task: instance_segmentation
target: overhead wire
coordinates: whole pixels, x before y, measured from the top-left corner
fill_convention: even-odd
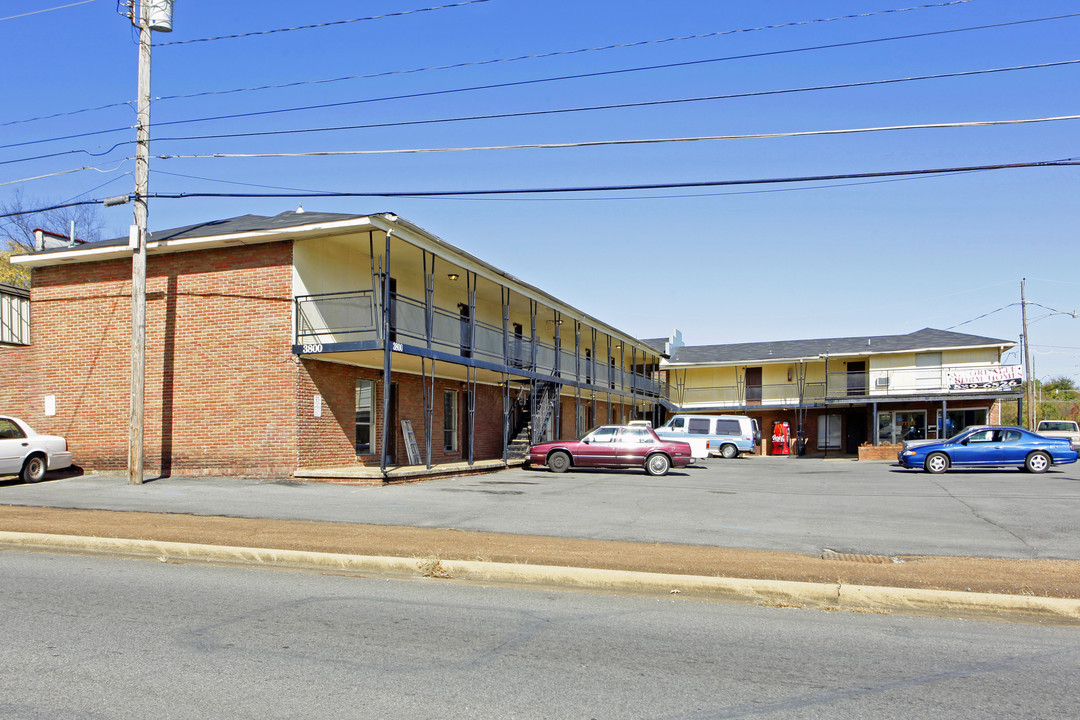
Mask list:
[[[392,76],[514,62],[653,45],[794,27],[868,17],[877,15],[943,7],[973,1],[969,0],[953,0],[948,2],[807,20],[763,26],[718,31],[589,47],[475,61],[471,61],[410,69],[386,71],[378,73],[284,83],[180,95],[160,96],[157,100],[185,99],[213,95],[260,91]]]
[[[48,173],[35,176],[0,182],[0,186],[6,186],[66,175],[89,170],[93,170],[100,173],[109,173],[117,171],[127,162],[135,158],[125,158],[114,168],[107,170],[94,166],[87,166]]]
[[[152,138],[153,143],[196,140],[259,137],[410,126],[495,119],[504,119],[605,110],[626,109],[687,103],[745,98],[851,88],[960,77],[1021,70],[1037,69],[1080,64],[1080,59],[1064,61],[907,77],[855,82],[716,95],[551,109],[441,118],[307,128],[240,132]],[[105,156],[121,146],[133,144],[133,140],[119,142],[100,152],[78,149],[0,161],[0,166],[81,153],[96,157]],[[0,147],[6,149],[20,145],[14,144]]]
[[[902,177],[1014,169],[1080,166],[1080,158],[1066,158],[1052,161],[1033,161],[973,166],[823,175],[731,180],[695,181],[658,183],[536,188],[498,188],[467,190],[379,191],[347,192],[343,191],[271,193],[211,193],[207,192],[151,193],[146,197],[160,199],[206,198],[307,198],[330,197],[425,197],[575,193],[688,188],[798,183],[855,179]],[[72,206],[94,204],[101,201],[81,201],[72,203],[11,213],[0,214],[0,218],[32,213]]]
[[[0,22],[26,17],[30,16],[69,8],[94,2],[96,0],[81,0],[81,1],[44,9],[22,13],[20,14],[4,17],[0,17]]]
[[[492,0],[463,0],[452,4],[386,13],[378,15],[299,26],[234,34],[222,36],[159,43],[154,47],[164,47],[259,36],[293,31],[323,28],[348,24],[410,15],[420,13],[455,8],[482,3],[490,2]]]
[[[1080,17],[1079,12],[1049,17],[910,34],[865,40],[852,41],[711,58],[591,72],[472,86],[463,88],[453,88],[336,102],[204,117],[156,123],[157,127],[221,120],[245,118],[304,111],[319,110],[394,100],[439,96],[483,90],[500,89],[572,80],[604,77],[639,72],[687,67],[737,60],[750,59],[856,46],[988,29],[1067,18]]]
[[[155,97],[154,101],[197,98],[213,95],[249,92],[373,78],[509,62],[615,49],[643,45],[664,43],[812,24],[864,17],[868,14],[860,14],[817,19],[753,28],[737,29],[651,40],[553,52],[409,69],[325,79],[293,82],[197,93],[160,96]],[[66,112],[0,123],[0,127],[42,120],[122,106],[131,106],[132,102],[123,102]],[[960,0],[952,2],[871,13],[901,12],[957,4]],[[1072,17],[1071,15],[1028,20],[1019,22],[1035,22]],[[966,3],[972,0],[961,0]]]
[[[1064,61],[918,76],[801,87],[660,100],[643,101],[540,110],[400,121],[278,130],[255,131],[168,137],[154,137],[153,142],[160,142],[255,137],[384,128],[496,119],[504,119],[605,110],[638,108],[697,102],[736,99],[839,89],[844,89],[929,80],[962,77],[1010,71],[1045,68],[1080,64],[1080,59]]]
[[[207,193],[197,192],[175,193],[154,193],[148,197],[175,199],[196,197],[265,198],[346,197],[429,197],[452,196],[527,194],[542,194],[688,188],[795,183],[857,179],[912,176],[1013,169],[1080,166],[1080,157],[1055,160],[908,170],[752,179],[588,186],[509,189],[505,188],[466,190],[334,192],[313,193]]]
[[[658,144],[757,139],[770,139],[933,129],[949,129],[1016,125],[1080,119],[1080,115],[988,121],[973,121],[946,123],[933,123],[823,130],[685,137],[581,141],[561,143],[538,143],[491,146],[422,148],[288,152],[184,154],[156,155],[158,159],[262,158],[284,158],[371,155],[416,154],[533,149],[561,149],[612,146]]]

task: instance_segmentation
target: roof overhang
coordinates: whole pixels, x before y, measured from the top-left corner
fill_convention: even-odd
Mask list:
[[[173,237],[166,235],[151,239],[147,244],[147,254],[151,255],[245,245],[261,244],[289,240],[341,234],[345,232],[378,229],[369,215],[341,220],[233,233],[184,237],[182,232]],[[103,245],[97,244],[91,247],[68,248],[11,257],[13,263],[30,267],[35,267],[103,261],[132,257],[133,251],[129,245],[118,242]]]

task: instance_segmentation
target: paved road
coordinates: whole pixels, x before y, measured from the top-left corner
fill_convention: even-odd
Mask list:
[[[126,477],[95,475],[46,481],[35,486],[0,481],[0,504],[148,511],[428,527],[598,539],[682,543],[815,554],[827,549],[846,553],[940,555],[987,557],[1080,559],[1080,533],[1076,532],[1076,518],[1080,516],[1080,467],[1069,466],[1036,476],[1014,470],[954,472],[939,476],[904,470],[887,463],[785,458],[746,458],[732,461],[717,460],[655,479],[638,472],[579,471],[557,476],[544,470],[515,469],[489,474],[380,487],[287,481],[274,482],[231,479],[168,478],[137,486],[127,485]]]
[[[0,716],[16,720],[50,718],[350,718],[740,718],[773,719],[825,717],[1074,718],[1080,690],[1080,649],[1074,628],[846,613],[810,612],[653,598],[604,596],[462,585],[440,580],[400,581],[98,558],[5,552],[0,554],[4,672],[0,674]]]

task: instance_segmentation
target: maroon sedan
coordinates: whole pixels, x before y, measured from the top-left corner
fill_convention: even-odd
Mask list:
[[[684,442],[661,440],[651,428],[640,426],[605,425],[594,429],[580,440],[566,440],[542,443],[530,446],[528,454],[529,465],[546,465],[552,472],[561,473],[572,467],[623,468],[634,468],[643,467],[648,474],[655,476],[664,476],[671,467],[685,467],[693,461],[690,445]]]

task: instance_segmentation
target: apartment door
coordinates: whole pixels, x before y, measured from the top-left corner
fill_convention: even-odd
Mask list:
[[[866,361],[851,361],[847,363],[847,396],[862,396],[866,394],[867,386]]]
[[[865,411],[856,411],[848,414],[846,418],[845,427],[845,452],[849,454],[857,454],[859,446],[867,441],[867,417]]]
[[[746,368],[745,372],[746,394],[746,403],[759,405],[762,401],[762,367],[755,367],[753,368]]]

